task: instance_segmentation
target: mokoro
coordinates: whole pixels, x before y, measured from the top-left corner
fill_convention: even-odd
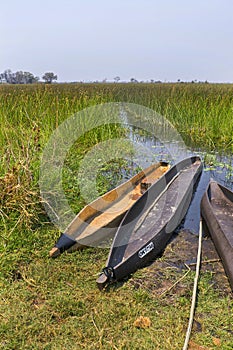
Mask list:
[[[233,192],[216,182],[211,180],[206,191],[203,196],[201,203],[201,212],[203,220],[207,227],[215,246],[218,253],[222,261],[226,274],[228,277],[232,291],[233,289]]]
[[[169,170],[153,185],[147,190],[125,215],[116,233],[109,255],[106,266],[97,280],[98,288],[102,289],[107,283],[122,279],[150,262],[162,252],[171,237],[173,232],[181,222],[184,217],[189,206],[192,198],[194,186],[202,170],[203,165],[199,157],[194,156],[183,160],[175,165]]]
[[[150,186],[158,180],[170,168],[167,162],[158,162],[140,172],[127,181],[90,203],[81,210],[60,237],[55,245],[50,252],[50,257],[56,257],[66,250],[73,251],[85,246],[95,246],[101,242],[112,236],[112,239],[125,213],[147,189]]]

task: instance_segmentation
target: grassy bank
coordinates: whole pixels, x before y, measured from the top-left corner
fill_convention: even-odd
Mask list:
[[[50,223],[41,203],[38,184],[40,159],[44,148],[52,133],[61,123],[73,114],[87,107],[106,102],[124,101],[140,104],[153,109],[165,116],[173,123],[189,146],[193,145],[210,150],[218,149],[232,151],[233,119],[232,98],[233,87],[229,85],[163,84],[111,84],[81,85],[63,84],[65,85],[0,86],[0,143],[1,153],[0,176],[0,236],[0,344],[3,349],[172,349],[181,349],[183,342],[189,314],[191,292],[194,275],[192,271],[182,280],[183,290],[182,295],[172,291],[160,299],[149,289],[145,289],[141,283],[146,270],[138,271],[132,279],[123,284],[118,284],[102,294],[96,289],[95,280],[98,273],[105,264],[108,250],[93,248],[71,254],[65,254],[53,261],[48,258],[48,251],[59,236],[58,229]],[[199,289],[198,316],[203,329],[193,332],[192,340],[196,343],[212,349],[231,349],[233,338],[230,325],[232,324],[232,296],[213,287],[213,272],[202,272]],[[75,199],[74,209],[78,212],[85,204],[75,183],[75,171],[86,152],[99,142],[124,136],[125,130],[117,124],[113,124],[92,130],[74,144],[76,152],[66,159],[64,174],[65,191],[71,203]],[[99,191],[105,191],[114,184],[112,177],[99,176]],[[147,328],[136,328],[134,322],[140,316],[150,317],[151,326]],[[102,170],[116,171],[119,167],[131,172],[124,160],[119,159],[117,163],[108,164],[107,168]],[[167,279],[176,282],[185,272],[172,274],[166,268]],[[74,170],[74,175],[67,170]]]

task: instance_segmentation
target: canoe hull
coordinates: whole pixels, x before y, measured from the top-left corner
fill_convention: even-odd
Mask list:
[[[206,191],[203,196],[201,203],[201,213],[205,224],[213,241],[218,254],[222,261],[226,274],[228,277],[232,291],[233,289],[233,192],[222,186],[215,181],[211,181]]]
[[[137,253],[130,257],[125,264],[121,264],[115,271],[115,277],[117,281],[125,277],[134,272],[138,269],[153,261],[157,257],[161,254],[167,245],[172,236],[173,232],[183,219],[187,211],[192,197],[193,191],[193,185],[196,181],[199,175],[199,171],[195,176],[192,184],[186,193],[183,201],[181,202],[173,219],[174,223],[168,223],[171,227],[168,229],[167,225],[154,237],[146,242]],[[134,242],[130,243],[134,245]]]
[[[107,267],[102,272],[107,275],[107,281],[110,282],[124,278],[155,259],[165,248],[177,226],[181,223],[187,211],[192,198],[194,186],[202,170],[202,164],[199,157],[192,157],[179,163],[173,167],[137,201],[133,207],[128,212],[123,219],[115,237],[109,256],[107,263]],[[189,182],[181,198],[174,196],[177,203],[176,208],[173,214],[169,216],[169,221],[163,224],[163,214],[158,221],[154,223],[144,235],[140,236],[135,240],[130,240],[123,245],[120,238],[126,236],[130,230],[134,231],[138,221],[140,221],[140,211],[144,211],[147,215],[148,208],[166,189],[165,184],[170,184],[176,178],[176,185],[179,180],[179,173],[190,164],[190,168],[197,162],[196,168],[190,174]],[[101,275],[97,282],[99,289],[104,288],[102,281],[103,279]],[[170,193],[178,191],[174,183],[174,188],[170,188]],[[167,206],[171,205],[168,198]],[[165,204],[165,212],[166,210],[166,202]],[[126,253],[127,251],[132,253]]]
[[[158,162],[137,174],[129,180],[110,191],[89,204],[81,210],[60,237],[54,247],[50,252],[50,257],[56,257],[66,250],[70,252],[86,246],[102,246],[106,245],[106,240],[113,238],[120,223],[127,210],[135,203],[145,190],[144,188],[156,182],[169,168],[168,162]]]

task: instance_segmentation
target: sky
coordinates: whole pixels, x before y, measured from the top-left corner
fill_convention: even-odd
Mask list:
[[[0,25],[0,73],[7,69],[29,71],[40,78],[46,72],[51,71],[58,75],[58,81],[101,81],[105,79],[111,81],[118,75],[123,82],[134,78],[138,80],[184,81],[199,80],[213,82],[233,82],[233,0],[227,0],[63,0],[9,0],[1,2]]]

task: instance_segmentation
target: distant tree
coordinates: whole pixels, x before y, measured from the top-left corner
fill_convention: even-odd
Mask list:
[[[7,83],[11,84],[14,83],[14,73],[11,73],[13,72],[9,69],[5,70],[2,74],[2,79],[4,79]]]
[[[16,71],[18,72],[14,73],[14,80],[16,84],[30,84],[38,82],[39,78],[34,76],[32,73],[28,72]]]
[[[52,80],[57,80],[57,75],[56,75],[52,72],[48,72],[44,74],[42,78],[42,79],[46,81],[44,82],[50,84],[54,81]]]
[[[39,77],[33,75],[33,74],[29,72],[25,72],[23,73],[24,77],[24,80],[26,84],[31,84],[35,83],[39,81]]]
[[[114,79],[115,82],[119,82],[120,81],[120,77],[118,76],[117,75]]]
[[[131,78],[130,81],[133,83],[138,83],[138,82],[135,78]]]
[[[16,71],[18,72],[14,73],[14,83],[17,84],[23,84],[25,83],[24,74],[22,71]]]
[[[30,84],[38,82],[39,78],[34,76],[32,73],[28,72],[18,71],[14,73],[11,70],[7,69],[9,70],[5,70],[0,76],[2,82],[3,80],[9,84]]]
[[[1,83],[5,80],[4,75],[2,72],[0,75],[0,79]]]

